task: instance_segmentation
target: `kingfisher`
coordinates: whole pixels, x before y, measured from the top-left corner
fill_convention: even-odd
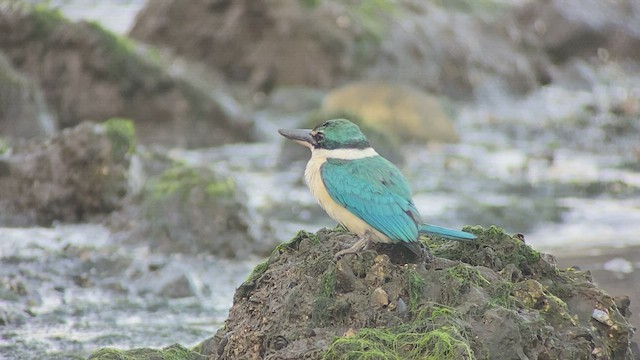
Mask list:
[[[402,243],[419,255],[419,234],[430,234],[454,240],[473,240],[477,237],[470,233],[423,223],[411,195],[410,187],[400,171],[395,165],[378,154],[370,145],[368,140],[357,125],[346,119],[333,119],[325,122],[312,129],[280,129],[279,133],[285,137],[311,149],[311,157],[306,166],[304,177],[309,189],[320,205],[330,217],[358,236],[358,240],[354,245],[335,254],[336,259],[348,254],[353,254],[367,248],[372,242],[385,243]]]

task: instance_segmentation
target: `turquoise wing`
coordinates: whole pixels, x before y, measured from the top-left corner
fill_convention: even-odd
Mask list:
[[[379,156],[353,160],[328,159],[321,167],[321,174],[325,186],[332,199],[385,235],[392,240],[406,242],[413,242],[418,240],[418,228],[420,221],[420,215],[412,201],[409,187],[399,170],[390,162]]]

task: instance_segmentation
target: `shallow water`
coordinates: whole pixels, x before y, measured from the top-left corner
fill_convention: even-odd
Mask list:
[[[457,105],[456,126],[462,136],[461,144],[436,147],[412,145],[403,149],[407,163],[402,169],[412,185],[417,206],[427,222],[458,228],[466,224],[497,225],[525,235],[526,241],[537,249],[574,261],[591,261],[593,255],[615,253],[616,262],[600,257],[594,268],[627,278],[640,267],[640,165],[640,125],[636,118],[610,117],[610,109],[623,101],[640,99],[640,76],[610,64],[596,70],[584,64],[579,68],[588,85],[573,88],[558,86],[545,87],[522,99],[514,99],[497,89],[486,88],[486,96],[476,104]],[[214,333],[226,317],[235,290],[259,259],[228,261],[211,257],[165,256],[143,246],[123,245],[101,225],[60,225],[52,228],[0,229],[0,358],[20,359],[84,357],[99,347],[161,347],[177,342],[190,346]],[[255,115],[262,143],[189,151],[176,149],[168,152],[169,157],[212,167],[219,175],[232,177],[246,197],[253,226],[250,236],[272,236],[286,241],[299,229],[314,231],[323,226],[335,225],[319,208],[301,181],[304,163],[295,163],[283,171],[275,171],[282,140],[274,130],[295,125],[306,113],[285,114],[267,107]],[[54,0],[69,17],[97,19],[116,32],[125,33],[143,1],[98,1]],[[612,251],[632,247],[635,252]]]
[[[160,347],[176,342],[191,346],[215,332],[225,318],[236,286],[247,276],[256,260],[230,262],[209,257],[190,257],[158,255],[143,247],[137,248],[116,246],[109,231],[100,225],[64,225],[48,229],[40,228],[22,229],[0,228],[0,323],[6,324],[0,327],[0,358],[26,359],[86,357],[91,351],[103,346],[126,348],[142,345]]]

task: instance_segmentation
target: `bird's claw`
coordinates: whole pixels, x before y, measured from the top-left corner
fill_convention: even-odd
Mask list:
[[[354,254],[358,255],[359,252],[369,247],[371,241],[370,236],[367,232],[367,234],[361,238],[352,246],[346,249],[337,252],[334,256],[335,261],[339,260],[343,256],[349,254]]]

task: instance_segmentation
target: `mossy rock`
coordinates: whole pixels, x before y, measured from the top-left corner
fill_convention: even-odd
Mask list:
[[[174,162],[172,166],[158,176],[150,179],[147,185],[146,192],[146,197],[150,199],[161,199],[177,195],[181,197],[187,197],[191,191],[195,191],[200,188],[205,196],[204,201],[220,197],[233,197],[235,186],[232,178],[220,179],[211,171],[202,167],[195,167],[179,162]]]
[[[111,155],[114,160],[122,159],[133,154],[136,148],[136,135],[135,126],[132,120],[121,118],[112,118],[102,123],[102,125],[111,141]]]
[[[367,126],[387,135],[397,141],[456,143],[459,139],[451,118],[447,113],[438,98],[408,85],[371,81],[361,81],[352,83],[331,91],[325,97],[322,108],[325,111],[349,111],[361,117]]]
[[[518,237],[514,237],[495,227],[488,228],[466,228],[480,237],[476,242],[447,242],[424,239],[435,257],[424,256],[417,259],[401,245],[378,245],[355,256],[349,255],[335,262],[332,255],[357,239],[342,228],[324,229],[315,234],[300,232],[289,242],[278,247],[238,290],[225,325],[211,338],[200,344],[204,354],[217,359],[253,358],[348,359],[578,359],[604,359],[633,359],[630,348],[633,330],[611,296],[596,287],[587,273],[571,269],[559,269],[549,258],[532,249]],[[607,316],[598,320],[592,317],[596,309]]]
[[[197,254],[206,253],[224,257],[243,257],[253,253],[263,254],[273,248],[273,244],[257,241],[249,234],[248,211],[244,205],[242,193],[238,191],[232,178],[221,177],[208,168],[200,166],[194,166],[174,160],[166,169],[157,175],[149,178],[142,192],[140,204],[142,225],[137,230],[141,232],[131,237],[151,239],[156,250],[163,252]]]
[[[127,37],[115,34],[93,21],[71,22],[57,10],[49,8],[47,4],[31,5],[24,3],[16,6],[0,7],[0,26],[3,30],[0,46],[17,69],[39,84],[47,104],[58,116],[60,128],[72,127],[87,119],[101,121],[115,117],[125,117],[133,120],[139,130],[139,140],[144,143],[158,143],[188,147],[198,147],[253,140],[252,123],[243,115],[231,109],[228,104],[234,100],[230,90],[222,79],[193,80],[188,78],[188,72],[184,75],[171,73],[168,61],[161,61],[160,52],[152,47],[139,47]]]

